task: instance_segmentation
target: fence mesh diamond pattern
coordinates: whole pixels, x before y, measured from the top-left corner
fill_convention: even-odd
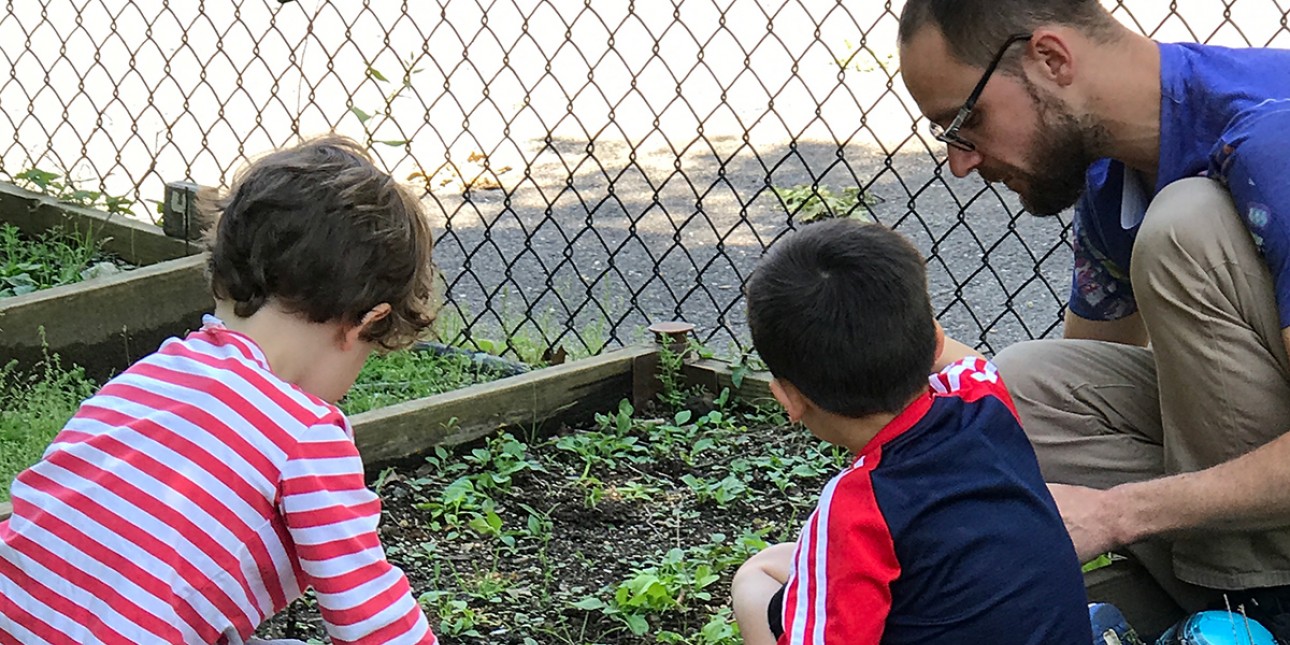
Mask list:
[[[0,22],[0,49],[9,70],[0,80],[0,173],[21,185],[38,169],[84,191],[78,198],[133,205],[121,216],[152,217],[165,182],[183,179],[224,186],[249,156],[331,129],[368,142],[382,165],[422,190],[439,232],[436,253],[448,283],[444,333],[534,356],[555,345],[579,353],[640,339],[651,321],[682,318],[697,324],[700,339],[728,354],[748,347],[740,287],[759,254],[783,232],[817,216],[863,216],[903,230],[926,253],[935,306],[949,333],[992,352],[1013,341],[1056,333],[1069,280],[1068,217],[1033,219],[1010,196],[975,179],[954,179],[899,79],[894,32],[902,2],[869,0],[659,0],[650,2],[571,0],[294,1],[37,0],[8,3]],[[1288,43],[1285,0],[1104,0],[1122,22],[1159,39],[1270,47]]]

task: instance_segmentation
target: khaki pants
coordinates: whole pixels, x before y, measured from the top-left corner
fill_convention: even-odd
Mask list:
[[[1242,455],[1290,430],[1290,365],[1282,338],[1271,278],[1227,192],[1211,179],[1193,178],[1171,184],[1152,201],[1135,243],[1131,269],[1132,287],[1151,339],[1151,349],[1085,340],[1043,340],[1016,344],[997,355],[996,362],[1013,396],[1047,481],[1106,488],[1122,483],[1203,469]],[[1185,609],[1193,610],[1215,595],[1212,591],[1290,584],[1290,529],[1253,533],[1218,533],[1172,542],[1145,543],[1129,548]]]

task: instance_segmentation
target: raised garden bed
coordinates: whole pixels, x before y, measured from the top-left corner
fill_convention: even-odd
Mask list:
[[[12,225],[0,223],[0,299],[79,282],[101,276],[114,274],[133,267],[121,260],[103,251],[101,241],[86,235],[59,229],[51,229],[38,236],[28,236]]]
[[[815,440],[804,428],[789,426],[778,410],[735,404],[728,393],[713,400],[672,379],[662,398],[635,409],[630,400],[552,435],[531,428],[502,433],[454,452],[441,447],[417,466],[381,471],[373,484],[384,499],[383,538],[390,558],[407,572],[443,643],[737,643],[728,598],[729,580],[740,563],[767,543],[793,538],[821,489],[846,461],[844,452]],[[263,635],[322,639],[319,615],[305,599],[292,615],[279,616]]]
[[[823,485],[848,459],[838,450],[814,440],[804,428],[790,426],[768,401],[768,378],[712,360],[688,361],[657,372],[660,354],[632,348],[630,361],[610,355],[419,401],[422,420],[438,419],[441,445],[430,456],[372,472],[372,485],[383,497],[382,537],[392,561],[405,570],[442,643],[682,643],[715,645],[740,643],[729,609],[728,583],[740,563],[767,543],[794,538]],[[578,380],[595,385],[599,400],[618,392],[623,400],[600,408],[608,413],[569,417],[581,422],[552,424],[553,402],[533,398],[532,423],[497,423],[502,432],[487,432],[477,416],[502,404],[521,417],[524,398],[504,386],[527,378],[542,392],[569,392],[557,370],[581,367]],[[1177,615],[1142,567],[1119,562],[1088,574],[1090,598],[1115,602],[1146,630],[1159,630]],[[317,610],[308,596],[264,626],[261,636],[287,636],[326,643]],[[738,386],[742,402],[695,391],[698,384],[724,391]],[[386,446],[372,465],[395,459],[399,450]],[[430,414],[451,396],[451,409]],[[484,437],[453,449],[445,444]],[[476,431],[450,432],[458,423]]]
[[[104,378],[155,349],[162,340],[194,327],[213,304],[205,285],[203,258],[193,255],[200,249],[196,243],[164,236],[160,228],[124,217],[57,202],[52,198],[0,183],[0,221],[30,240],[52,236],[52,230],[87,241],[96,249],[138,269],[0,299],[0,366],[15,360],[25,366],[35,365],[48,352],[58,353],[66,362],[81,365],[94,378]],[[79,268],[68,274],[81,277]]]
[[[31,368],[20,368],[15,362],[0,368],[0,433],[0,501],[7,500],[9,485],[16,474],[40,458],[45,448],[85,399],[98,390],[104,380],[91,378],[83,368],[67,362],[56,355],[48,355]],[[424,344],[412,350],[372,356],[364,367],[351,394],[341,401],[340,406],[351,415],[398,403],[406,402],[480,383],[485,383],[526,371],[525,366],[479,357],[470,352],[442,346]]]
[[[354,415],[386,406],[414,400],[522,373],[529,370],[526,366],[440,344],[421,343],[409,350],[371,356],[364,366],[354,385],[338,405],[348,415]]]
[[[788,426],[766,397],[768,379],[715,361],[678,362],[652,347],[630,347],[595,357],[359,413],[350,419],[373,486],[383,497],[382,537],[392,560],[407,572],[443,643],[739,643],[728,608],[728,583],[739,563],[768,543],[793,538],[825,482],[846,462],[846,454],[813,439],[804,428]],[[1139,622],[1162,623],[1173,615],[1142,568],[1119,564],[1089,574],[1091,598],[1113,601]],[[267,624],[260,635],[323,639],[320,617],[307,597]],[[384,368],[369,370],[369,378],[387,378]],[[724,391],[719,397],[701,391],[697,384]],[[726,392],[737,386],[742,398],[737,402]]]

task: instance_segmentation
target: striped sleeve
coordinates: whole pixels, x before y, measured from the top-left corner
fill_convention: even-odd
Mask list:
[[[880,457],[880,450],[865,456],[864,460],[832,480],[822,492],[819,505],[809,518],[800,536],[784,594],[783,613],[784,632],[778,641],[779,645],[839,645],[880,642],[891,606],[890,584],[901,574],[890,530],[878,506],[869,473]]]
[[[931,375],[929,380],[933,391],[942,396],[957,396],[969,402],[974,402],[986,397],[994,397],[1001,400],[1012,413],[1014,417],[1019,417],[1014,404],[994,364],[984,358],[968,357],[945,367],[941,372]]]
[[[404,643],[435,644],[425,615],[411,595],[410,585],[402,572],[387,561],[376,530],[380,516],[380,499],[365,486],[360,458],[343,424],[317,424],[309,429],[282,471],[279,505],[298,556],[305,583],[314,587],[326,628],[334,643]]]

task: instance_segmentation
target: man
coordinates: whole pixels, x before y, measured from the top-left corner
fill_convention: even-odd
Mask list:
[[[986,180],[1006,184],[1036,215],[1052,215],[1074,205],[1075,270],[1063,340],[1034,341],[1011,347],[997,357],[1081,558],[1128,546],[1183,607],[1194,611],[1227,591],[1228,601],[1275,616],[1290,608],[1290,330],[1290,51],[1159,44],[1122,26],[1095,0],[908,0],[900,21],[900,55],[905,84],[939,139],[948,145],[948,164],[957,177],[976,171]]]

